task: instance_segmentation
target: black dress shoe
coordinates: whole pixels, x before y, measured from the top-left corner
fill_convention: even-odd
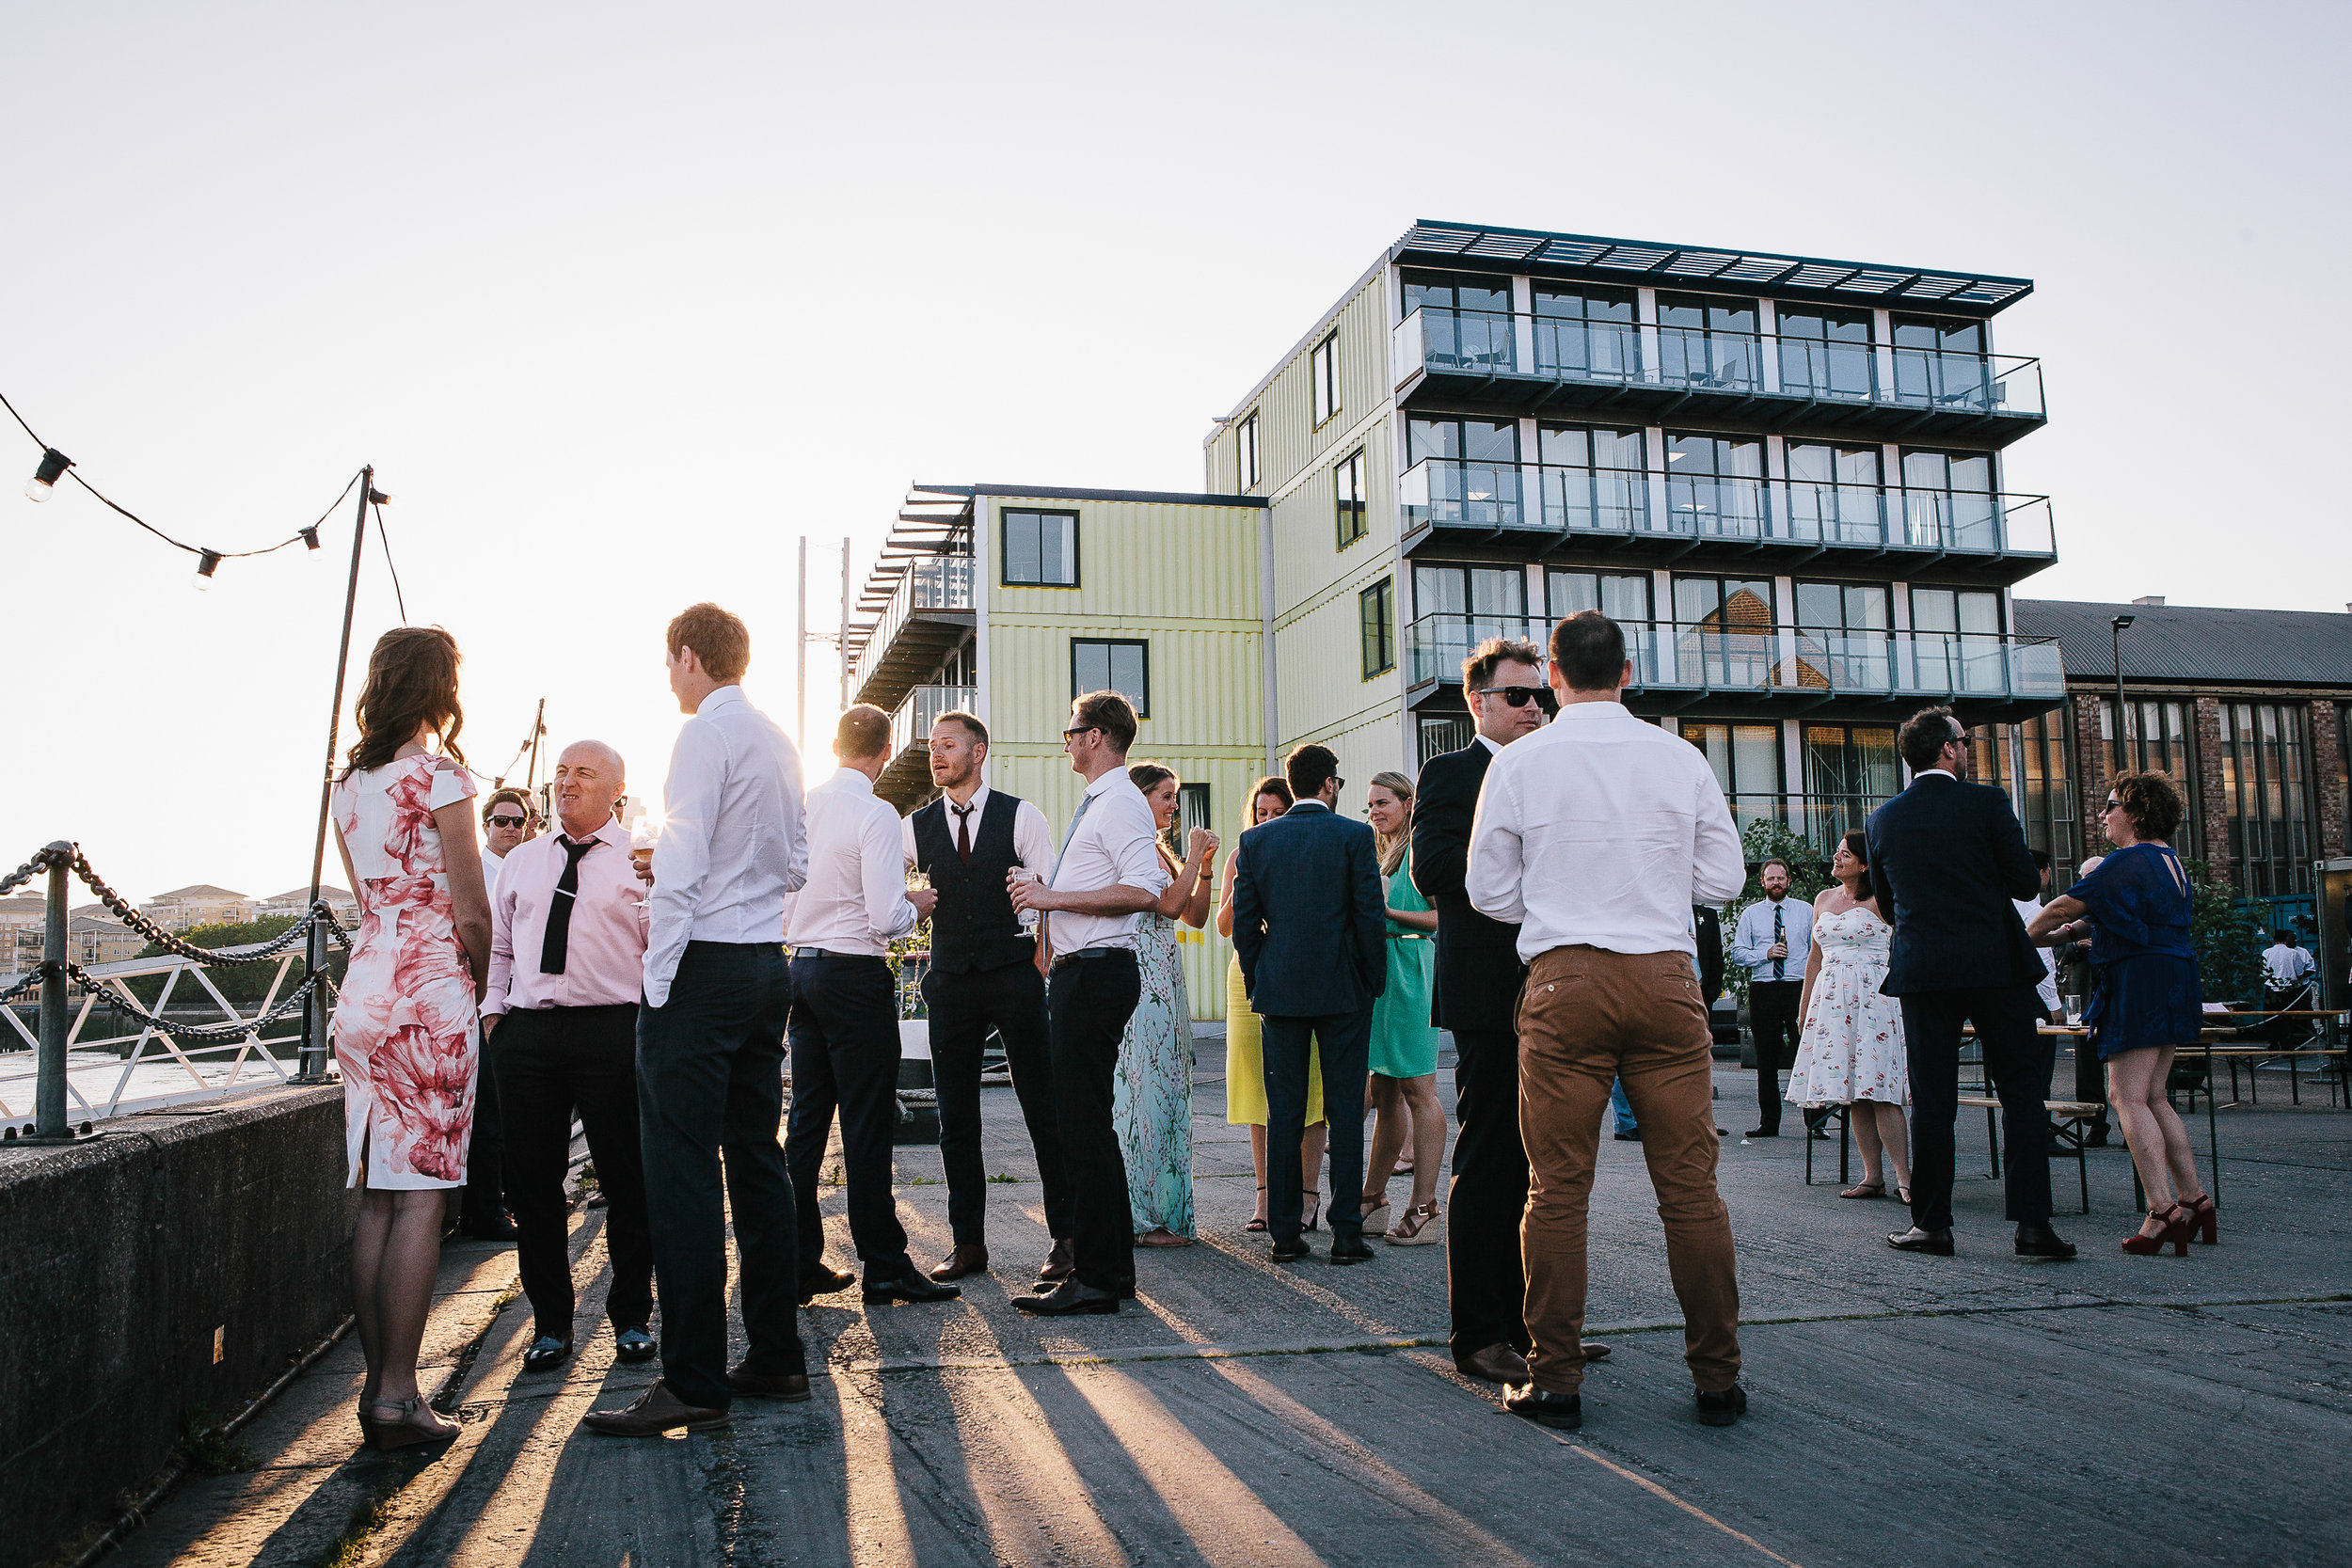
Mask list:
[[[644,1326],[630,1326],[615,1331],[615,1359],[627,1363],[640,1363],[652,1360],[658,1354],[659,1347],[657,1342]]]
[[[1053,1243],[1048,1258],[1038,1273],[1038,1280],[1057,1282],[1071,1277],[1074,1271],[1074,1244],[1071,1238],[1056,1238]]]
[[[1073,1277],[1063,1281],[1051,1291],[1011,1297],[1012,1307],[1033,1315],[1053,1317],[1084,1314],[1117,1314],[1120,1298],[1117,1292],[1090,1286]]]
[[[1508,1388],[1502,1403],[1507,1412],[1530,1419],[1553,1430],[1575,1431],[1581,1427],[1581,1396],[1560,1394],[1541,1389],[1531,1382]]]
[[[1274,1262],[1293,1261],[1310,1256],[1311,1249],[1301,1236],[1294,1236],[1287,1240],[1278,1239],[1272,1243],[1269,1256]]]
[[[1642,1142],[1641,1132],[1637,1129],[1613,1132],[1613,1141],[1633,1142]]]
[[[771,1373],[755,1370],[747,1361],[727,1372],[728,1388],[736,1396],[769,1400],[783,1402],[801,1402],[811,1399],[808,1373],[803,1370]]]
[[[957,1299],[961,1294],[961,1286],[939,1283],[928,1278],[910,1265],[902,1275],[879,1280],[869,1275],[865,1282],[861,1294],[866,1303],[889,1303],[894,1302],[925,1303]]]
[[[2106,1148],[2109,1146],[2109,1125],[2103,1120],[2093,1123],[2085,1135],[2084,1142],[2086,1148]]]
[[[849,1273],[834,1270],[819,1265],[815,1271],[803,1273],[800,1282],[799,1304],[803,1307],[810,1305],[816,1296],[836,1293],[857,1283],[856,1276]]]
[[[1749,1130],[1743,1136],[1750,1139],[1770,1138],[1777,1137],[1778,1132],[1776,1128],[1770,1129],[1759,1128]]]
[[[461,1222],[460,1234],[469,1239],[497,1243],[511,1243],[516,1240],[516,1233],[510,1216],[502,1212],[486,1217],[469,1216]]]
[[[1336,1265],[1350,1265],[1372,1260],[1376,1256],[1357,1231],[1335,1235],[1328,1255],[1329,1262]]]
[[[1747,1400],[1743,1389],[1736,1383],[1731,1387],[1718,1392],[1697,1391],[1695,1396],[1699,1418],[1702,1424],[1716,1427],[1731,1426],[1747,1408]]]
[[[2077,1256],[2077,1246],[2061,1239],[2047,1225],[2021,1224],[2016,1230],[2013,1245],[2015,1254],[2024,1257],[2051,1260],[2070,1260]]]
[[[969,1275],[987,1272],[989,1261],[988,1250],[982,1245],[958,1244],[951,1251],[950,1255],[930,1272],[930,1277],[942,1283],[950,1282]]]
[[[536,1338],[521,1357],[522,1370],[526,1371],[547,1370],[560,1364],[570,1356],[573,1348],[569,1340],[544,1335]]]
[[[1947,1257],[1954,1255],[1953,1233],[1947,1228],[1926,1229],[1915,1226],[1902,1233],[1889,1235],[1887,1239],[1889,1246],[1900,1251]]]

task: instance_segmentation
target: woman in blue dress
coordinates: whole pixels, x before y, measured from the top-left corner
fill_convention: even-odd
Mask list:
[[[1126,1168],[1132,1220],[1137,1245],[1182,1246],[1195,1240],[1191,1128],[1192,1021],[1178,937],[1179,923],[1198,929],[1207,923],[1214,886],[1217,835],[1197,827],[1190,834],[1186,860],[1179,863],[1162,843],[1159,852],[1172,879],[1155,909],[1143,914],[1136,925],[1141,994],[1122,1037],[1115,1072],[1113,1115]],[[1176,822],[1181,784],[1175,772],[1155,763],[1131,765],[1129,775],[1153,810],[1156,824],[1165,834]]]
[[[2109,1100],[2153,1207],[2139,1231],[2121,1243],[2127,1254],[2153,1255],[2169,1243],[2184,1257],[2192,1232],[2210,1244],[2217,1240],[2217,1209],[2199,1180],[2189,1135],[2165,1092],[2176,1051],[2201,1039],[2203,999],[2192,938],[2190,879],[2169,841],[2184,815],[2183,798],[2161,773],[2125,771],[2110,782],[2104,814],[2105,834],[2118,847],[2035,917],[2028,932],[2042,945],[2081,939],[2088,924],[2096,986],[2086,1018],[2088,1042],[2107,1069]]]

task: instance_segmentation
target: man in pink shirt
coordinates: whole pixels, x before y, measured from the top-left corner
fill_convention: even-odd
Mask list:
[[[642,1165],[634,1037],[649,925],[644,888],[631,861],[629,838],[613,816],[626,786],[623,758],[605,743],[583,739],[565,748],[555,768],[554,800],[561,831],[520,845],[507,856],[492,898],[493,942],[484,1015],[485,1065],[495,1071],[502,1102],[508,1204],[515,1221],[520,1280],[533,1309],[537,1335],[522,1359],[526,1371],[553,1368],[571,1354],[574,1306],[564,1189],[572,1117],[577,1109],[608,1205],[606,1237],[613,1275],[606,1307],[621,1361],[648,1361],[658,1349],[647,1330],[653,1301],[653,1259]]]

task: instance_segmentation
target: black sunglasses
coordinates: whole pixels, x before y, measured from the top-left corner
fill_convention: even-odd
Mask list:
[[[1556,708],[1556,698],[1549,687],[1508,686],[1479,689],[1477,694],[1484,696],[1502,696],[1509,707],[1516,708],[1524,707],[1531,700],[1546,714],[1552,714]]]
[[[525,825],[527,818],[517,816],[494,815],[487,819],[491,826],[502,828],[519,828]]]
[[[1099,729],[1101,726],[1088,725],[1083,725],[1067,728],[1062,732],[1065,740]]]

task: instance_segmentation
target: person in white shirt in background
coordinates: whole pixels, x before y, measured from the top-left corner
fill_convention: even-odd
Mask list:
[[[458,1231],[469,1239],[504,1243],[515,1242],[518,1236],[504,1200],[504,1118],[485,1016],[482,1071],[478,1074],[475,1117],[469,1143],[468,1178],[460,1209]],[[481,859],[486,894],[494,907],[501,867],[507,855],[537,836],[540,820],[534,804],[524,790],[506,786],[494,791],[480,812],[485,830]]]
[[[1522,1229],[1530,1381],[1507,1392],[1504,1408],[1561,1431],[1581,1427],[1587,1227],[1596,1149],[1613,1080],[1621,1079],[1644,1132],[1641,1145],[1656,1193],[1702,1423],[1729,1426],[1745,1407],[1737,1334],[1738,1302],[1733,1234],[1716,1186],[1709,1026],[1696,970],[1692,907],[1735,896],[1746,877],[1740,837],[1708,761],[1685,740],[1630,716],[1619,696],[1632,673],[1621,627],[1598,611],[1583,611],[1553,626],[1548,674],[1560,706],[1554,722],[1499,752],[1487,768],[1472,830],[1466,885],[1472,905],[1492,919],[1519,925],[1518,955],[1531,965],[1519,1006],[1520,1119],[1532,1169]]]
[[[663,831],[644,877],[652,882],[637,1040],[641,1144],[661,1320],[662,1378],[628,1407],[590,1411],[584,1424],[610,1436],[645,1436],[726,1425],[735,1396],[805,1402],[810,1394],[797,1317],[793,1194],[776,1132],[781,1119],[784,1035],[790,996],[783,950],[785,900],[807,874],[801,760],[789,737],[743,696],[739,683],[749,659],[749,632],[738,616],[706,602],[686,610],[666,627],[668,683],[685,714],[663,788]],[[737,1244],[748,1354],[728,1369],[727,1233],[731,1219]]]
[[[2042,948],[2042,953],[2045,972],[2044,978],[2037,984],[2036,990],[2048,1022],[2061,1024],[2065,1020],[2058,994],[2057,975],[2057,956],[2054,948]],[[2044,905],[2042,897],[2012,900],[2021,919],[2028,925]],[[2047,851],[2032,850],[2032,856],[2046,889],[2051,858]]]
[[[488,892],[495,895],[498,874],[505,857],[537,835],[540,824],[536,809],[526,791],[509,786],[494,790],[481,810],[485,832],[481,857]]]
[[[2294,930],[2282,928],[2273,931],[2274,943],[2262,954],[2265,990],[2265,1009],[2272,1013],[2311,1008],[2314,1006],[2310,988],[2317,968],[2312,954],[2300,947]],[[2269,1034],[2271,1043],[2284,1049],[2301,1041],[2308,1033],[2305,1020],[2273,1019]]]
[[[838,1111],[849,1224],[857,1256],[865,1265],[863,1300],[926,1302],[956,1298],[961,1287],[930,1280],[914,1268],[894,1201],[892,1162],[900,1059],[896,977],[885,958],[888,942],[912,932],[936,905],[936,893],[907,890],[898,816],[872,791],[890,756],[889,714],[861,703],[841,715],[832,747],[840,768],[808,796],[809,874],[788,911],[793,1000],[788,1033],[793,1090],[785,1151],[798,1203],[799,1274],[803,1299],[848,1289],[855,1276],[826,1266],[818,1189],[827,1140]]]
[[[1118,691],[1097,691],[1077,697],[1062,738],[1073,768],[1089,782],[1065,833],[1052,878],[1041,879],[1022,868],[1007,873],[1014,910],[1050,911],[1051,962],[1047,1006],[1055,1101],[1069,1182],[1074,1195],[1074,1272],[1053,1288],[1012,1298],[1015,1308],[1045,1316],[1114,1312],[1134,1289],[1133,1233],[1124,1158],[1114,1120],[1114,1083],[1120,1040],[1141,995],[1136,916],[1153,908],[1171,879],[1161,859],[1153,812],[1127,772],[1126,755],[1138,729],[1133,705]]]

